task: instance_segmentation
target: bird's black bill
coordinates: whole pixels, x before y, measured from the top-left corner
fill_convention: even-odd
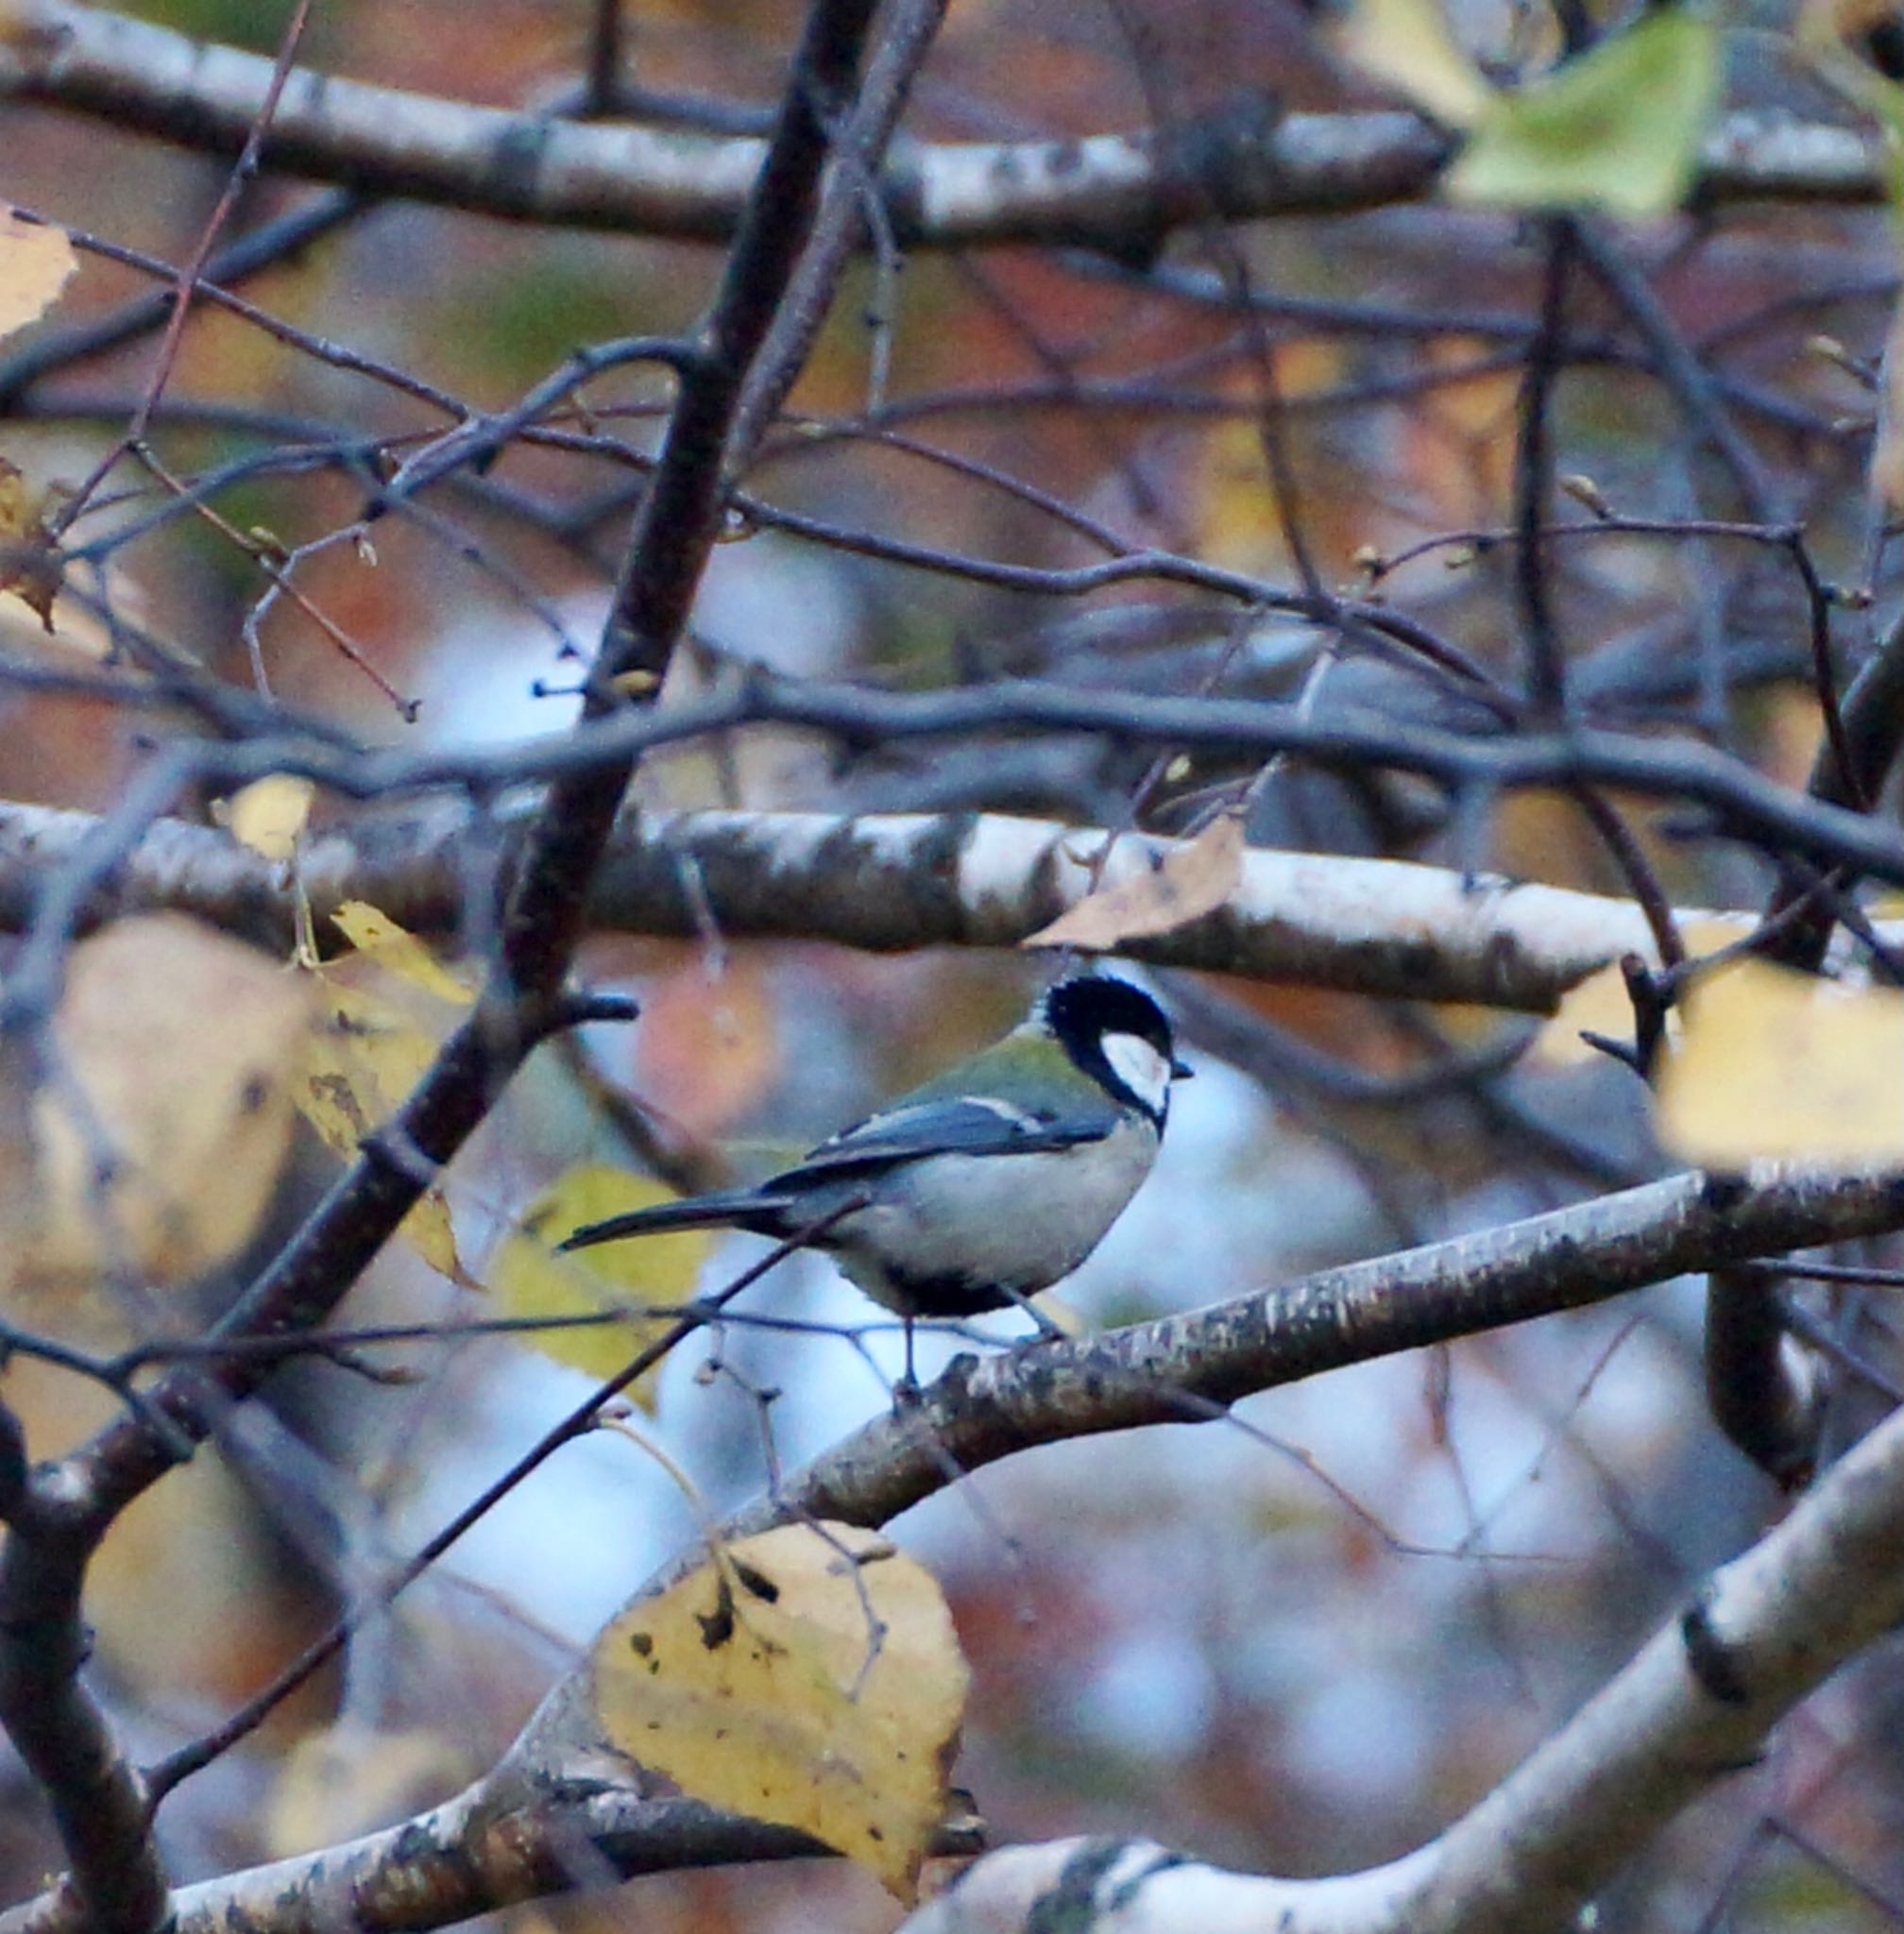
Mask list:
[[[1173,1058],[1170,1063],[1170,1073],[1174,1079],[1188,1079],[1194,1077],[1195,1070],[1188,1064],[1180,1059]]]

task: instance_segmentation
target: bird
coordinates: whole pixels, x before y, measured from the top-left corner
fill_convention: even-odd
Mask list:
[[[1004,1038],[822,1143],[797,1162],[756,1185],[646,1207],[576,1228],[556,1246],[561,1252],[667,1230],[725,1225],[827,1253],[854,1285],[904,1321],[907,1385],[912,1385],[912,1325],[919,1319],[958,1319],[1015,1305],[1031,1315],[1046,1337],[1062,1334],[1028,1299],[1075,1270],[1107,1233],[1152,1167],[1167,1120],[1171,1083],[1192,1072],[1176,1055],[1169,1017],[1148,992],[1118,976],[1081,971],[1055,982],[1039,995],[1027,1017]]]

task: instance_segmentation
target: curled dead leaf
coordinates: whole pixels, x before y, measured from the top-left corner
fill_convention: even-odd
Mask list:
[[[1173,931],[1218,908],[1230,898],[1241,877],[1246,844],[1240,816],[1226,811],[1190,840],[1173,845],[1156,866],[1125,858],[1129,847],[1113,854],[1113,865],[1126,874],[1092,892],[1021,943],[1028,948],[1066,946],[1096,951],[1110,950],[1131,939]]]

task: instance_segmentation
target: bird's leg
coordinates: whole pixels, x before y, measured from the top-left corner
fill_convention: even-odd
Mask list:
[[[901,1315],[905,1347],[905,1368],[902,1376],[892,1387],[892,1395],[894,1413],[899,1414],[917,1403],[921,1394],[914,1368],[914,1320],[910,1315]]]
[[[1067,1332],[1037,1307],[1031,1297],[1000,1282],[996,1287],[1014,1306],[1032,1319],[1040,1333],[1035,1341],[1039,1343],[1068,1341]]]

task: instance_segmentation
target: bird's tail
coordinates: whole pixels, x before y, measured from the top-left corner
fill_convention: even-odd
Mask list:
[[[576,1229],[555,1245],[557,1251],[569,1251],[633,1236],[710,1226],[735,1226],[766,1234],[778,1233],[787,1202],[754,1190],[737,1190],[658,1204],[622,1213]]]

